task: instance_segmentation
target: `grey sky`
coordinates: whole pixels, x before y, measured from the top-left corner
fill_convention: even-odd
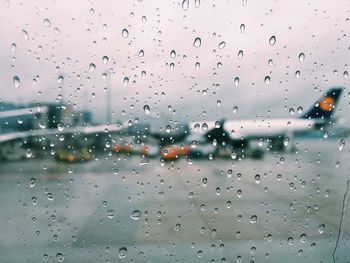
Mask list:
[[[102,121],[105,116],[106,94],[103,87],[112,88],[113,119],[148,118],[143,111],[143,105],[149,105],[153,114],[171,115],[174,120],[237,118],[267,116],[270,109],[272,117],[288,116],[288,108],[302,106],[307,109],[329,86],[348,86],[349,80],[342,75],[348,68],[350,40],[349,5],[348,1],[298,1],[247,1],[243,7],[242,1],[209,1],[201,0],[198,9],[191,0],[187,11],[181,7],[182,1],[62,1],[1,1],[0,6],[0,59],[0,98],[5,101],[53,101],[63,92],[59,90],[58,75],[63,74],[64,99],[76,104],[78,110],[86,107],[94,112],[94,116]],[[342,103],[343,115],[348,115],[348,97]],[[20,87],[15,88],[12,78],[17,75],[21,80]],[[193,47],[195,37],[201,37],[201,47]],[[276,42],[273,46],[268,42],[271,36],[276,36]],[[121,33],[124,28],[130,32],[125,39]],[[235,86],[233,80],[236,76],[240,78],[239,86]],[[270,85],[264,82],[265,76],[271,76]],[[297,57],[303,52],[306,58],[301,62]],[[17,49],[11,52],[11,43],[16,43]],[[110,76],[105,80],[101,75],[107,71]],[[243,58],[237,58],[238,51],[243,50]],[[110,59],[105,65],[102,60],[103,55]],[[123,85],[124,77],[129,77],[129,84]],[[89,66],[93,62],[97,69],[90,71]],[[176,50],[176,58],[170,56],[171,50]],[[233,106],[239,106],[236,114],[232,113]],[[245,32],[240,31],[240,24],[245,24]],[[169,104],[176,114],[172,115],[168,109]],[[227,44],[220,50],[219,45],[223,41]],[[144,56],[139,56],[139,50],[144,50]],[[200,69],[195,68],[196,61],[200,63]],[[294,76],[299,69],[300,79]],[[27,41],[23,29],[29,34]],[[174,63],[174,69],[170,70],[170,63]],[[47,18],[51,24],[43,22]],[[147,72],[143,77],[141,71]]]

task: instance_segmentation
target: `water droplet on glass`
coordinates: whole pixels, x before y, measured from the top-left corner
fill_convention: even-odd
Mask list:
[[[143,57],[144,55],[144,50],[140,50],[138,54],[139,57]]]
[[[269,85],[271,81],[271,80],[270,76],[266,76],[264,80],[265,84]]]
[[[139,220],[141,215],[141,211],[139,210],[135,210],[131,213],[130,218],[134,220]]]
[[[245,24],[241,24],[240,27],[240,32],[243,33],[245,32]]]
[[[290,108],[289,111],[289,112],[290,115],[294,115],[295,113],[295,112],[294,108]]]
[[[238,109],[238,106],[234,106],[233,108],[233,112],[234,114],[237,113]]]
[[[344,79],[348,79],[348,71],[344,71],[343,75]]]
[[[64,79],[64,78],[61,74],[59,77],[58,75],[57,81],[58,83],[62,83]]]
[[[269,40],[269,44],[272,46],[276,43],[276,37],[275,36],[271,36]]]
[[[300,53],[298,57],[299,61],[302,62],[303,62],[305,58],[305,54],[304,53]]]
[[[198,70],[200,69],[200,64],[201,63],[197,62],[195,64],[195,69]]]
[[[187,11],[189,7],[189,0],[183,0],[182,5],[183,10]]]
[[[171,50],[170,55],[170,56],[173,60],[176,56],[176,54],[175,50]]]
[[[343,139],[342,138],[338,145],[339,152],[340,151],[342,151],[345,145],[345,140]]]
[[[18,76],[14,76],[13,79],[13,81],[15,88],[19,88],[20,86],[20,78]]]
[[[303,107],[299,106],[297,109],[298,114],[302,114],[303,112]]]
[[[123,86],[127,86],[129,82],[129,78],[128,77],[124,77],[123,82]]]
[[[196,8],[199,8],[200,6],[200,0],[195,0],[195,4],[194,2]]]
[[[32,154],[32,150],[31,149],[27,149],[26,152],[26,156],[27,158],[31,158],[33,153]]]
[[[29,38],[29,36],[26,30],[22,30],[22,38],[23,36],[24,40],[28,40]]]
[[[51,23],[49,19],[45,18],[43,21],[43,23],[46,27],[50,27],[51,25]]]
[[[318,231],[320,234],[324,234],[323,233],[325,229],[325,225],[323,224],[322,224],[318,226]]]
[[[201,46],[201,38],[197,37],[196,37],[193,43],[193,46],[198,48],[199,47]]]
[[[64,129],[64,125],[60,123],[57,125],[57,127],[58,131],[62,132]]]
[[[328,132],[326,130],[323,134],[323,138],[326,139],[328,138]]]
[[[257,221],[257,217],[258,216],[255,215],[251,216],[250,221],[250,223],[256,223]]]
[[[300,74],[301,74],[299,70],[298,69],[295,73],[295,76],[298,80],[300,78]]]
[[[108,56],[103,56],[102,58],[102,62],[105,64],[107,64],[109,60]]]
[[[47,198],[49,201],[53,201],[54,197],[55,196],[51,193],[47,193]]]
[[[30,186],[31,188],[35,186],[36,180],[35,178],[31,178],[30,181]]]
[[[121,247],[119,250],[118,256],[120,257],[118,258],[125,258],[127,254],[127,249],[125,247]]]
[[[226,46],[226,42],[222,41],[223,42],[220,42],[218,47],[220,48],[218,49],[222,49]]]
[[[125,38],[127,38],[129,34],[128,30],[124,28],[122,31],[122,36]]]
[[[203,123],[202,125],[202,129],[203,131],[207,131],[208,130],[208,126],[207,123]]]
[[[239,79],[240,81],[239,77],[235,77],[234,80],[234,85],[237,87],[239,84]]]
[[[43,261],[47,261],[49,257],[47,254],[44,254],[42,259]]]
[[[237,55],[238,59],[242,59],[243,57],[243,51],[241,50],[240,49]]]
[[[175,226],[174,230],[177,231],[179,231],[181,227],[181,224],[177,223]]]
[[[110,209],[111,210],[107,210],[107,218],[112,219],[114,216],[114,210]]]
[[[12,43],[11,46],[11,50],[12,52],[16,51],[17,47],[15,43]]]
[[[59,262],[62,262],[64,259],[64,257],[62,253],[58,253],[57,252],[56,257]]]
[[[89,68],[90,71],[94,71],[96,67],[96,65],[92,63],[90,63]]]
[[[144,105],[143,109],[144,109],[145,114],[148,115],[151,113],[150,108],[148,105]]]

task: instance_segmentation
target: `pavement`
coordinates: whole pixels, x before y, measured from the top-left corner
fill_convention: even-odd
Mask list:
[[[333,262],[333,253],[336,262],[350,262],[350,216],[348,196],[343,203],[349,177],[350,148],[347,144],[339,151],[339,140],[314,140],[298,140],[297,153],[267,153],[262,160],[244,159],[240,161],[223,159],[203,160],[193,160],[189,162],[185,159],[164,163],[157,158],[144,162],[137,156],[131,156],[102,154],[89,162],[72,164],[62,164],[50,159],[33,159],[17,162],[0,162],[0,262],[245,262]]]

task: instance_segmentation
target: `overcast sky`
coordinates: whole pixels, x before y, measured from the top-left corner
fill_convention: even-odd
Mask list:
[[[174,120],[235,119],[263,116],[280,117],[288,116],[289,108],[303,106],[306,111],[318,97],[331,86],[348,86],[349,80],[344,72],[348,70],[350,41],[349,2],[345,1],[291,1],[228,1],[190,0],[188,7],[180,1],[77,1],[68,0],[52,1],[2,1],[0,3],[0,100],[13,102],[54,101],[62,96],[65,101],[77,105],[77,110],[88,109],[93,111],[96,120],[105,121],[107,93],[104,88],[111,89],[113,120],[141,118],[147,120],[151,117],[143,111],[144,105],[149,105],[152,115],[170,116]],[[343,117],[349,115],[347,91],[341,105]],[[17,88],[13,79],[17,75],[21,84]],[[194,45],[196,37],[201,39],[201,46]],[[299,60],[299,54],[304,53],[306,58]],[[233,82],[237,76],[239,80],[238,86]],[[64,76],[63,81],[59,83],[58,76]],[[277,41],[269,41],[273,35]],[[271,79],[266,84],[266,75]],[[235,105],[239,111],[233,113]],[[129,34],[122,34],[124,28]],[[170,55],[173,49],[177,55]],[[241,49],[243,56],[237,55]],[[107,72],[107,78],[102,77]]]

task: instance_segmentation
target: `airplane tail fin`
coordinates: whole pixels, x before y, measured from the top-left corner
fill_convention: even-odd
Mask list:
[[[300,117],[300,118],[307,119],[316,119],[318,118],[327,119],[331,118],[334,111],[336,107],[343,89],[344,88],[338,87],[334,88],[332,88],[327,91],[311,108],[310,110]]]

